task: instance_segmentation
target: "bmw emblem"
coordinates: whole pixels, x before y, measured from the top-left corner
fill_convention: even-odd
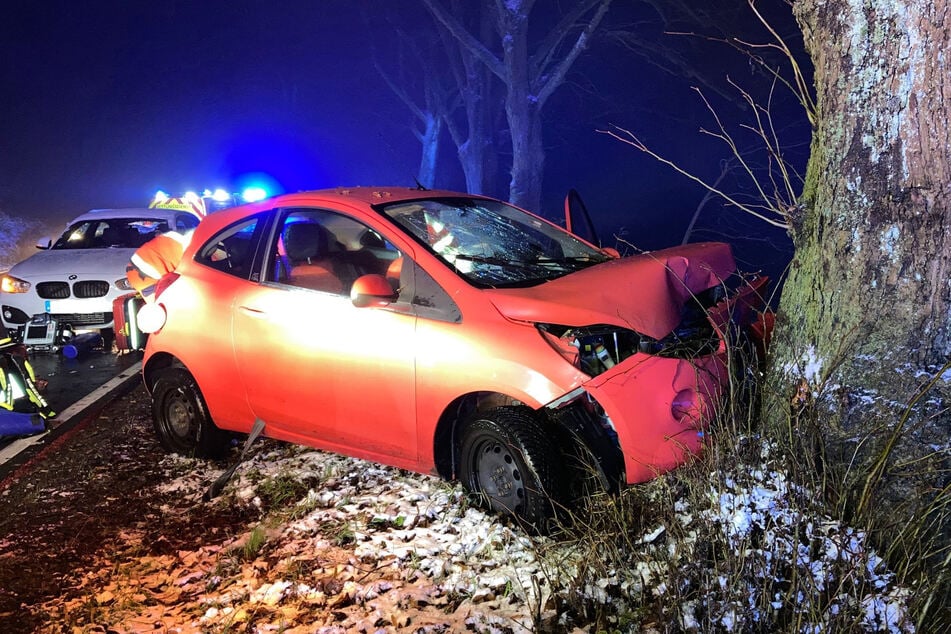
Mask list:
[[[76,280],[78,277],[78,275],[73,274],[68,277],[69,280],[72,281]]]

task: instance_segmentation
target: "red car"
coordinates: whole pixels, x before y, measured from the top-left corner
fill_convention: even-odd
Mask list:
[[[727,325],[748,322],[755,288],[745,285],[728,297],[736,267],[728,244],[695,244],[629,257],[595,247],[542,218],[491,198],[450,192],[397,188],[350,188],[291,194],[211,214],[200,223],[178,269],[161,281],[156,304],[165,311],[164,325],[149,337],[143,364],[144,381],[152,396],[155,430],[166,449],[190,455],[220,457],[235,432],[248,433],[259,418],[267,436],[460,481],[494,508],[535,524],[551,515],[592,471],[607,488],[644,481],[681,464],[700,448],[728,376]]]

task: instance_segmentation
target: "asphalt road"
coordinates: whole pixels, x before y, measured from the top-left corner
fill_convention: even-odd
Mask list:
[[[0,482],[42,450],[46,445],[67,432],[87,417],[101,410],[114,398],[137,385],[140,381],[141,351],[120,355],[100,350],[94,350],[85,355],[74,359],[67,358],[60,352],[32,352],[29,359],[37,378],[49,382],[42,394],[58,414],[52,419],[47,421],[47,432],[28,437],[0,439]]]

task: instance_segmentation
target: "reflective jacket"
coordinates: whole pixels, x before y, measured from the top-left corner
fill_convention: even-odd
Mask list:
[[[0,351],[0,409],[21,412],[34,412],[45,418],[50,418],[56,414],[40,393],[35,382],[35,377],[32,367],[26,358],[22,357],[12,348]]]
[[[151,301],[157,282],[165,275],[173,271],[181,260],[184,250],[188,246],[193,232],[180,233],[172,231],[160,235],[152,239],[136,250],[127,266],[126,275],[132,287],[136,289],[146,301]]]

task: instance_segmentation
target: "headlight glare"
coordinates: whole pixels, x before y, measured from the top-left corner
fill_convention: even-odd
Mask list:
[[[30,283],[26,281],[10,275],[3,275],[0,281],[0,291],[7,293],[27,293],[31,287]]]

